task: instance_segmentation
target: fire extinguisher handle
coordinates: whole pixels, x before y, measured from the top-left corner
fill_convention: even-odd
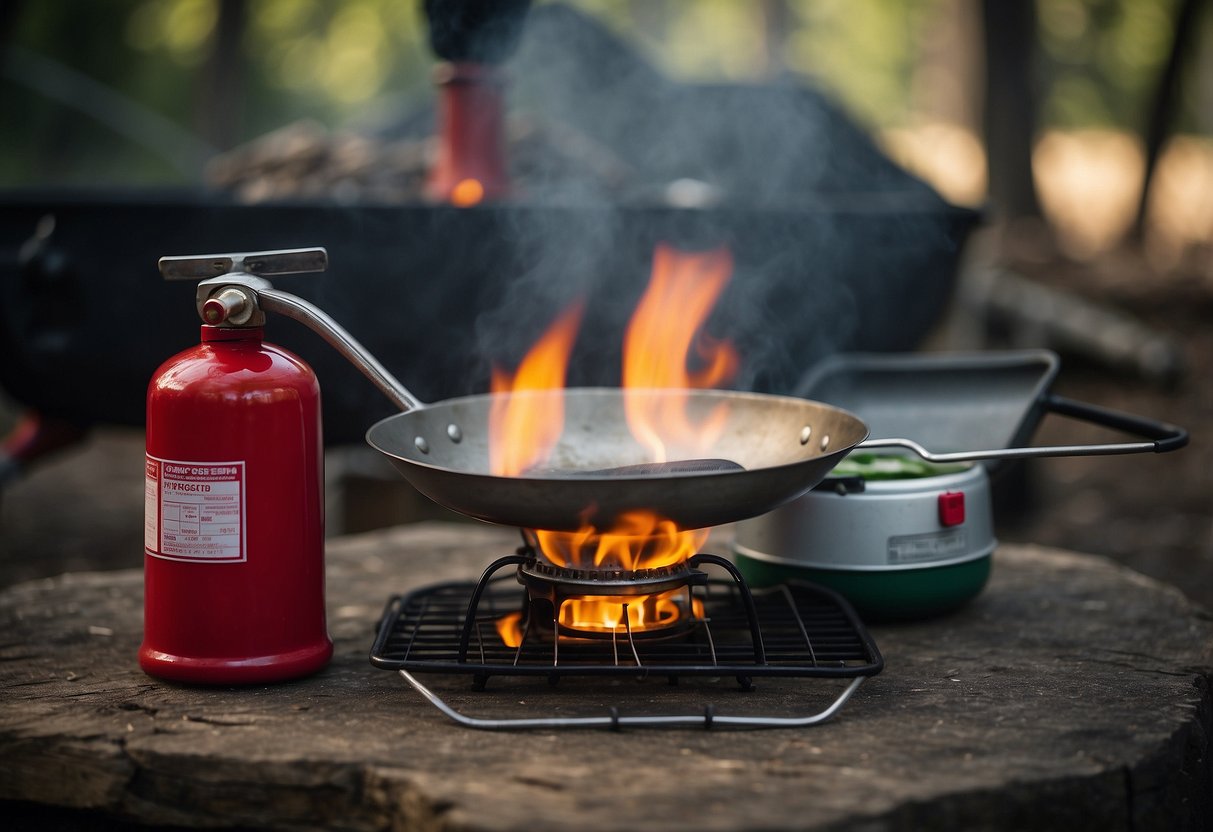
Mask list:
[[[159,268],[165,280],[200,280],[197,299],[199,313],[205,322],[212,325],[259,326],[264,320],[264,313],[271,312],[291,318],[313,330],[365,375],[403,412],[423,407],[423,403],[402,384],[357,340],[323,310],[295,295],[274,289],[266,278],[270,276],[326,271],[328,264],[327,250],[321,247],[306,248],[206,255],[166,256],[159,259]]]
[[[205,255],[167,256],[159,258],[159,268],[165,280],[200,280],[220,277],[226,274],[246,274],[261,277],[280,275],[322,272],[328,268],[328,257],[326,249],[321,247]]]
[[[299,297],[273,288],[257,288],[255,292],[260,308],[265,312],[280,314],[300,322],[315,332],[365,375],[372,383],[404,412],[425,406],[354,337],[324,311]]]

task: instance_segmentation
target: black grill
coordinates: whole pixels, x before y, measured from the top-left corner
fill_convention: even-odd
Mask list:
[[[525,608],[527,594],[512,577],[490,578],[488,571],[482,582],[448,583],[428,587],[388,601],[371,654],[372,664],[383,669],[471,675],[478,688],[491,676],[546,676],[553,682],[566,675],[639,677],[650,676],[736,676],[745,687],[752,676],[849,678],[876,675],[884,664],[878,649],[846,601],[828,589],[800,582],[751,591],[761,644],[757,646],[745,602],[746,588],[738,581],[710,579],[687,589],[703,602],[703,614],[680,640],[644,639],[623,632],[600,639],[543,638],[529,635],[518,648],[505,645],[494,624],[502,616]],[[471,604],[473,620],[465,653],[460,649]]]

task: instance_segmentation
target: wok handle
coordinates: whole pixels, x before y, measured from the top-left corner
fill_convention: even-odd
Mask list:
[[[263,311],[279,314],[296,320],[315,332],[358,369],[403,412],[423,407],[422,403],[402,384],[357,340],[323,310],[295,295],[272,288],[256,288],[255,293],[260,307]]]
[[[857,449],[900,447],[908,449],[928,462],[945,463],[1041,457],[1112,455],[1149,452],[1160,453],[1177,450],[1188,443],[1188,431],[1174,425],[1047,393],[1040,401],[1045,411],[1144,437],[1149,441],[1101,444],[1008,448],[948,453],[931,453],[913,440],[898,438],[869,440],[856,445]]]
[[[1052,394],[1046,394],[1042,399],[1043,406],[1049,412],[1141,436],[1154,440],[1152,450],[1156,453],[1170,452],[1186,446],[1189,440],[1188,430],[1171,424]]]

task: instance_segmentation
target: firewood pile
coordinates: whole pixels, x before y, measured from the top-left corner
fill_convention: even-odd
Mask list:
[[[287,200],[331,200],[351,204],[404,204],[425,200],[424,185],[436,153],[436,139],[432,136],[387,139],[328,129],[313,119],[295,122],[216,157],[207,168],[207,185],[247,203]],[[573,128],[524,116],[507,119],[507,150],[512,181],[520,194],[537,197],[571,193],[593,193],[616,199],[639,188],[637,173],[611,151]]]

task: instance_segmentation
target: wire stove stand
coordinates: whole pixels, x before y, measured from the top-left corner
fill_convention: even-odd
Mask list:
[[[757,728],[802,727],[823,723],[835,715],[866,678],[883,670],[883,656],[849,604],[835,592],[814,584],[797,582],[751,591],[730,561],[708,553],[688,559],[686,612],[692,609],[690,597],[698,597],[704,606],[684,639],[669,639],[633,632],[624,613],[625,633],[605,633],[601,638],[533,637],[529,621],[517,648],[505,645],[495,624],[504,615],[526,609],[527,593],[518,586],[536,565],[535,549],[529,544],[487,566],[479,581],[438,584],[388,599],[369,658],[374,666],[396,672],[444,714],[460,725],[483,729],[718,726]],[[627,677],[640,679],[665,676],[674,684],[680,676],[735,677],[743,689],[750,689],[754,677],[807,677],[851,680],[831,704],[814,714],[790,717],[718,714],[711,704],[698,714],[623,715],[613,706],[602,716],[568,717],[484,718],[461,714],[420,681],[414,673],[470,674],[474,690],[482,690],[491,676],[546,677],[553,686],[564,676]],[[710,564],[728,573],[728,579],[713,579],[696,567]],[[507,566],[517,566],[515,576],[495,574]]]

